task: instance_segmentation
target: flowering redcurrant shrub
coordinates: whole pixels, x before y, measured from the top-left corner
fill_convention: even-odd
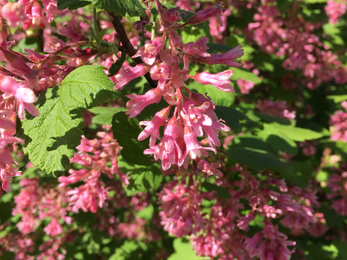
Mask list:
[[[156,0],[26,0],[0,1],[0,259],[30,260],[39,259],[166,259],[173,260],[210,259],[233,260],[346,259],[347,227],[347,104],[346,0],[228,0],[224,1]]]

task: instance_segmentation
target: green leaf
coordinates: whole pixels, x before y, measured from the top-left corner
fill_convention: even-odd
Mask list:
[[[147,244],[144,243],[140,241],[130,240],[125,240],[123,244],[115,249],[115,253],[109,258],[107,259],[112,260],[133,260],[141,258],[146,259],[146,252],[148,249]],[[143,256],[144,257],[139,257],[139,256]]]
[[[119,165],[124,173],[129,173],[130,178],[129,182],[131,183],[126,187],[124,185],[124,189],[126,192],[127,196],[131,196],[139,192],[146,192],[152,189],[158,189],[163,179],[163,175],[158,165],[154,164],[150,166],[143,166],[127,164],[126,162],[120,160]]]
[[[61,10],[67,8],[70,10],[73,10],[78,8],[83,7],[90,4],[90,2],[89,1],[75,0],[58,0],[57,5],[58,10]]]
[[[61,87],[55,87],[40,94],[38,101],[40,116],[34,118],[29,115],[27,119],[23,121],[22,126],[23,130],[18,135],[25,139],[26,145],[24,148],[24,152],[29,154],[29,158],[34,165],[44,170],[48,173],[52,173],[64,171],[69,165],[69,158],[73,156],[75,148],[80,142],[83,124],[82,112],[87,109],[115,98],[115,94],[112,82],[103,71],[101,66],[90,66],[92,65],[78,68],[69,74],[63,81]]]
[[[294,155],[296,155],[298,151],[297,145],[292,139],[288,138],[285,136],[279,136],[265,130],[264,130],[257,132],[257,136],[261,137],[266,143],[270,148],[278,154],[280,152],[285,152]]]
[[[303,0],[303,2],[311,4],[320,3],[325,3],[328,1],[326,0]]]
[[[89,111],[97,115],[93,117],[92,122],[92,123],[104,125],[112,125],[112,119],[115,114],[121,112],[125,111],[128,109],[121,107],[94,107],[90,109],[89,110]]]
[[[276,157],[268,151],[266,144],[259,139],[253,136],[241,136],[233,139],[231,146],[229,146],[228,153],[231,159],[238,163],[244,164],[248,166],[259,170],[263,170],[268,167],[279,169],[286,169],[289,167],[285,163],[281,161]]]
[[[219,119],[223,119],[224,120],[226,125],[228,126],[233,130],[240,131],[241,129],[241,125],[240,127],[239,121],[246,119],[246,117],[244,114],[233,108],[221,106],[216,106],[215,111],[216,114]]]
[[[13,50],[17,52],[24,53],[25,51],[25,49],[32,49],[36,50],[39,46],[39,39],[36,37],[26,37],[20,41],[17,45],[13,47]]]
[[[321,138],[324,134],[320,133],[307,129],[292,126],[284,125],[276,123],[272,123],[270,124],[264,124],[264,130],[280,137],[284,137],[295,141],[302,141],[316,139]]]
[[[343,220],[343,218],[333,209],[329,206],[325,205],[323,205],[319,208],[319,212],[323,213],[326,221],[326,223],[329,228],[336,227],[341,230],[342,230],[344,225]]]
[[[207,46],[210,48],[206,51],[211,52],[226,52],[230,51],[233,47],[231,47],[227,45],[215,43],[207,43]]]
[[[336,103],[340,103],[347,100],[347,95],[331,95],[326,97],[328,98],[326,99],[331,99]]]
[[[338,141],[333,141],[330,139],[323,139],[325,140],[320,140],[320,144],[324,145],[322,146],[324,147],[328,147],[334,151],[334,152],[339,154],[345,160],[347,160],[347,144],[346,142]]]
[[[137,216],[143,219],[148,220],[152,219],[154,211],[154,208],[152,204],[150,204],[150,205],[144,208],[137,213]]]
[[[279,117],[266,114],[263,114],[252,110],[248,110],[246,116],[253,120],[258,121],[260,120],[267,123],[274,123],[276,122],[282,125],[293,125],[294,127],[295,122],[296,121],[285,118],[281,118]]]
[[[277,5],[277,9],[281,12],[284,12],[285,11],[291,6],[292,0],[276,0]]]
[[[212,85],[203,85],[195,81],[188,85],[188,89],[194,90],[201,94],[205,95],[207,92],[207,96],[211,98],[211,101],[215,103],[217,105],[229,107],[233,104],[235,98],[233,93],[232,92],[228,92],[228,93],[218,89]]]
[[[100,9],[104,10],[108,12],[112,12],[116,15],[120,15],[124,17],[127,12],[130,16],[141,16],[146,17],[146,15],[143,8],[138,0],[90,0],[93,4],[96,7]]]
[[[138,141],[137,138],[141,131],[142,131],[139,126],[140,119],[136,118],[129,119],[125,112],[121,112],[114,115],[112,122],[112,128],[114,137],[116,138],[118,142],[123,148],[121,151],[121,155],[122,155],[124,159],[130,163],[142,165],[149,165],[154,162],[151,161],[152,157],[143,154],[143,151],[148,148],[148,140]]]
[[[170,256],[167,260],[199,260],[202,258],[198,256],[197,256],[195,251],[187,240],[176,238],[173,243],[174,249],[175,249],[175,253]]]
[[[338,250],[338,255],[336,259],[337,260],[343,260],[347,259],[347,250],[346,243],[343,241],[339,239],[340,240],[337,239],[333,240],[333,243]]]
[[[288,180],[291,184],[299,187],[303,189],[308,186],[309,180],[311,180],[313,176],[314,172],[314,170],[311,164],[307,161],[293,161],[288,163],[290,168],[288,169],[281,169],[279,170],[280,174],[284,179]]]
[[[58,92],[64,106],[65,106],[71,111],[75,111],[80,108],[83,109],[87,109],[108,101],[115,99],[116,95],[113,90],[114,84],[108,77],[104,72],[102,66],[94,65],[88,65],[77,68],[73,71],[63,80],[62,85]]]
[[[231,76],[231,80],[243,79],[246,80],[250,81],[256,84],[258,84],[262,82],[262,80],[255,74],[242,68],[232,68],[233,74],[233,76]]]
[[[216,192],[218,197],[223,198],[230,198],[231,195],[230,194],[226,188],[221,187],[209,182],[210,181],[206,181],[202,183],[202,188],[204,188],[207,192],[214,191]]]
[[[109,77],[113,76],[118,73],[122,66],[126,58],[126,51],[122,51],[121,53],[121,57],[114,63],[111,66],[109,70],[109,75],[108,75]]]

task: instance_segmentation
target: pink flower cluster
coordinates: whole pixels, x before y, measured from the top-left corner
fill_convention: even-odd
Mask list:
[[[308,157],[314,155],[316,152],[317,141],[306,141],[298,144],[302,149],[302,154]]]
[[[1,20],[0,27],[0,61],[4,62],[6,66],[0,66],[0,180],[2,184],[2,189],[6,191],[10,191],[10,185],[12,177],[22,175],[13,165],[16,165],[10,153],[11,150],[9,146],[14,143],[23,143],[22,139],[14,137],[16,133],[16,118],[24,119],[24,110],[36,117],[40,114],[34,104],[37,99],[36,94],[37,94],[48,87],[52,87],[61,82],[67,74],[71,72],[75,67],[85,64],[94,53],[90,49],[82,50],[78,44],[74,47],[76,41],[83,41],[87,39],[75,30],[72,26],[67,25],[60,30],[60,34],[72,38],[72,48],[65,48],[64,54],[74,57],[67,60],[67,64],[62,66],[55,63],[63,57],[55,53],[62,48],[70,46],[59,40],[55,43],[45,42],[49,45],[44,49],[52,54],[45,55],[39,54],[31,50],[26,50],[28,56],[12,51],[11,48],[16,42],[6,40],[10,35],[6,28],[5,20]],[[41,13],[41,4],[36,1],[20,1],[16,3],[10,2],[2,6],[1,12],[8,22],[16,26],[16,23],[22,22],[24,27],[30,25],[30,23],[42,25],[43,18],[40,16],[45,12],[51,18],[46,18],[51,22],[57,4],[47,0],[43,1],[44,8]],[[40,12],[30,16],[28,12]],[[17,40],[18,35],[12,36]]]
[[[50,23],[53,21],[54,17],[65,12],[66,11],[59,11],[57,8],[57,4],[55,0],[44,0],[40,1],[34,0],[20,0],[17,2],[9,2],[2,6],[1,7],[1,11],[2,17],[6,19],[11,27],[17,27],[20,22],[23,26],[23,30],[28,30],[31,26],[34,30],[38,25],[43,29]]]
[[[9,144],[18,143],[23,143],[23,140],[14,136],[16,133],[16,122],[17,114],[20,119],[24,119],[24,110],[35,116],[39,116],[39,111],[33,104],[37,99],[34,90],[37,90],[38,85],[37,81],[36,72],[28,67],[20,54],[6,49],[6,41],[4,41],[1,47],[0,43],[0,61],[5,61],[7,65],[7,68],[0,67],[0,179],[2,183],[2,190],[9,192],[10,190],[10,184],[12,180],[12,177],[21,175],[21,172],[12,166],[17,164],[13,160],[10,150]]]
[[[323,82],[328,82],[333,79],[339,84],[347,83],[347,72],[345,67],[343,67],[337,56],[328,50],[328,46],[322,44],[321,40],[312,32],[323,24],[319,23],[311,23],[298,16],[300,5],[297,3],[293,3],[286,13],[287,19],[283,18],[282,14],[278,11],[274,0],[262,0],[260,5],[254,5],[258,11],[254,16],[255,23],[248,23],[248,29],[244,31],[251,42],[256,42],[263,51],[267,53],[274,53],[279,57],[284,55],[285,59],[283,67],[288,70],[299,70],[303,72],[302,84],[313,90]]]
[[[104,182],[100,180],[101,175],[102,173],[113,179],[116,173],[126,186],[128,183],[128,179],[118,168],[117,158],[121,149],[118,144],[111,135],[105,132],[98,132],[98,139],[89,140],[82,136],[81,144],[77,148],[78,152],[70,160],[70,162],[79,164],[84,167],[81,169],[69,169],[69,176],[62,176],[57,179],[60,182],[59,187],[65,187],[83,180],[84,184],[68,191],[66,194],[69,200],[69,206],[71,206],[73,212],[77,212],[81,209],[86,212],[89,211],[95,213],[98,208],[102,208],[108,196],[109,191]],[[111,165],[107,165],[110,161]]]
[[[222,259],[236,258],[241,259],[258,256],[262,259],[289,259],[294,250],[289,250],[287,246],[294,246],[295,242],[287,240],[287,236],[278,231],[278,227],[271,223],[273,219],[281,219],[279,223],[291,230],[291,235],[298,236],[307,231],[313,236],[321,236],[327,229],[323,214],[314,211],[319,205],[312,184],[304,190],[294,186],[288,186],[285,181],[271,176],[272,174],[267,173],[268,177],[263,173],[260,181],[240,165],[237,164],[229,170],[241,174],[241,180],[231,182],[225,177],[217,179],[215,184],[228,191],[230,198],[217,198],[215,192],[208,192],[202,191],[198,184],[201,176],[201,171],[195,171],[197,175],[193,178],[186,179],[183,171],[180,175],[182,179],[177,179],[165,184],[163,189],[159,194],[161,223],[166,231],[179,237],[188,236],[194,248],[199,255]],[[255,221],[259,222],[262,218],[265,228],[251,238],[247,238],[240,230],[248,230],[250,223]],[[212,201],[214,197],[216,200],[209,209],[208,214],[204,214],[204,201]],[[249,210],[247,215],[240,214],[241,210]],[[249,207],[242,203],[243,199],[249,201]],[[262,217],[255,220],[257,215]]]
[[[340,141],[347,142],[347,113],[342,110],[337,110],[330,118],[330,122],[329,120],[330,127],[331,139],[335,141]],[[341,102],[341,106],[345,109],[346,112],[347,108],[347,101]]]
[[[264,100],[262,101],[257,103],[256,106],[258,110],[262,113],[263,113],[283,118],[294,119],[295,119],[296,115],[296,111],[293,109],[288,108],[285,101],[274,101]]]
[[[148,91],[143,95],[128,95],[129,100],[126,105],[128,109],[126,113],[131,118],[135,117],[148,105],[159,102],[163,97],[169,106],[156,113],[153,120],[140,122],[145,127],[138,137],[140,141],[150,137],[149,149],[145,150],[144,154],[153,154],[156,160],[160,159],[164,170],[169,169],[173,164],[187,168],[190,160],[196,160],[207,174],[221,175],[220,171],[216,169],[217,164],[210,164],[200,158],[209,156],[207,150],[216,153],[215,147],[220,145],[218,134],[220,130],[229,131],[230,129],[219,120],[214,111],[215,106],[209,99],[200,94],[192,93],[183,83],[190,78],[204,85],[211,84],[223,91],[227,92],[234,91],[229,78],[233,74],[231,69],[215,74],[204,72],[198,73],[193,76],[189,76],[189,64],[196,61],[207,64],[223,64],[236,67],[242,66],[235,59],[240,57],[244,54],[240,45],[224,54],[209,54],[207,50],[208,37],[202,37],[194,42],[184,43],[176,30],[188,24],[195,24],[203,22],[210,18],[218,16],[224,9],[223,5],[219,3],[198,12],[182,25],[177,24],[181,19],[179,9],[168,9],[155,0],[160,18],[158,29],[162,36],[158,36],[140,48],[134,57],[141,57],[144,63],[125,70],[116,76],[115,89],[119,89],[135,78],[150,73],[151,78],[158,81],[157,87]],[[196,138],[205,135],[208,142],[200,142]],[[160,139],[159,130],[164,125],[164,135]],[[183,63],[183,69],[178,65]],[[206,143],[210,146],[202,146]],[[166,48],[167,39],[169,43]],[[158,138],[160,142],[156,143]]]
[[[63,233],[62,224],[64,222],[68,224],[72,223],[72,218],[67,216],[67,210],[65,207],[67,200],[65,196],[65,190],[60,188],[57,189],[53,186],[49,184],[39,188],[39,179],[28,179],[26,178],[20,181],[21,191],[15,198],[16,207],[14,209],[12,213],[14,215],[18,214],[21,216],[21,220],[17,225],[19,231],[23,234],[28,234],[36,230],[41,220],[48,218],[50,221],[48,225],[43,229],[48,236],[54,237]]]
[[[345,163],[339,163],[339,168],[335,168],[336,173],[331,175],[327,184],[327,185],[331,190],[331,194],[327,195],[329,199],[333,200],[332,206],[331,207],[338,213],[343,216],[347,216],[347,164]]]
[[[347,5],[347,1],[345,0],[328,0],[325,9],[326,13],[329,17],[329,22],[333,24],[335,24],[339,22],[340,21],[340,17],[346,13]]]
[[[193,234],[197,234],[201,231],[205,230],[206,225],[206,221],[203,217],[205,216],[201,212],[201,203],[204,199],[208,199],[212,200],[214,196],[212,193],[202,192],[199,191],[199,187],[195,183],[191,186],[186,186],[185,183],[175,181],[166,183],[158,198],[161,203],[161,208],[160,216],[162,220],[161,223],[164,227],[164,230],[173,235],[180,237],[185,236],[189,236]]]

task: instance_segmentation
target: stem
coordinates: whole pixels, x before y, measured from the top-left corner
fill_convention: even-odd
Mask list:
[[[71,48],[84,45],[88,45],[89,44],[89,40],[83,40],[85,41],[80,41],[72,43],[58,50],[45,58],[39,63],[38,68],[39,69],[43,67],[43,65],[53,58],[60,54],[62,52]]]
[[[108,12],[111,21],[123,46],[126,50],[126,52],[131,59],[133,60],[135,64],[140,64],[144,63],[140,57],[132,58],[137,52],[137,51],[133,46],[130,41],[118,16],[117,16],[112,13]],[[149,73],[145,73],[145,78],[152,88],[156,88],[158,83],[151,78]]]
[[[93,10],[93,14],[94,26],[94,31],[96,37],[99,33],[97,21],[97,16],[96,9],[94,6]]]
[[[24,78],[12,72],[1,66],[0,67],[0,73],[2,73],[2,72],[6,74],[7,76],[11,76],[16,78],[20,80],[24,80]]]

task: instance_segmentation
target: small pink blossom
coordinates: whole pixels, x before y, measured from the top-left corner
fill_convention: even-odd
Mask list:
[[[17,27],[19,23],[25,21],[26,17],[25,18],[24,11],[25,5],[21,3],[9,2],[2,6],[1,12],[2,16],[2,17],[6,19],[11,27]]]
[[[233,74],[232,70],[228,70],[215,74],[211,74],[207,72],[205,72],[199,73],[194,76],[189,76],[187,77],[192,78],[198,82],[204,85],[211,84],[215,86],[217,88],[225,92],[231,92],[235,93],[234,89],[231,84],[230,78]]]
[[[169,121],[165,128],[163,137],[159,144],[152,146],[144,151],[144,154],[153,154],[155,160],[161,159],[161,164],[164,171],[168,170],[171,166],[177,164],[179,160],[182,156],[183,152],[181,145],[183,142],[183,134],[181,130],[180,131],[175,118],[176,117],[172,117]]]
[[[159,136],[159,129],[167,119],[168,116],[170,111],[171,106],[168,107],[163,109],[155,114],[153,119],[150,121],[142,121],[138,124],[141,126],[144,125],[146,126],[144,130],[139,134],[138,138],[139,142],[145,139],[150,136],[150,146],[156,145],[155,144],[156,140]]]
[[[152,89],[148,91],[143,95],[138,95],[132,94],[125,96],[131,99],[125,104],[128,109],[126,112],[127,116],[128,114],[130,119],[136,116],[147,106],[154,103],[158,103],[161,99],[162,95],[162,90],[158,88],[154,89]]]
[[[141,57],[145,63],[149,65],[153,65],[156,59],[156,57],[159,53],[161,49],[165,46],[165,39],[162,37],[157,37],[150,42],[141,47],[133,57],[133,58],[137,57]]]
[[[189,127],[185,126],[184,131],[184,141],[186,146],[186,150],[179,162],[178,165],[180,166],[184,165],[182,166],[187,169],[190,159],[194,160],[198,158],[201,158],[202,156],[207,157],[208,155],[207,150],[212,151],[216,154],[217,153],[215,148],[211,147],[204,147],[199,144],[196,138],[196,136],[193,130]]]
[[[210,57],[210,55],[206,50],[210,48],[206,45],[208,42],[209,41],[207,37],[203,36],[194,42],[190,42],[184,45],[183,48],[183,52],[186,54],[188,54],[194,57]]]
[[[224,4],[220,2],[217,2],[216,4],[212,6],[197,12],[197,13],[192,16],[185,24],[190,24],[192,25],[202,23],[213,17],[221,15],[221,13],[225,11],[226,9],[224,6]],[[222,23],[222,21],[220,18],[220,22]]]
[[[149,71],[150,67],[144,64],[139,64],[134,67],[130,67],[126,69],[122,72],[121,73],[116,75],[115,78],[115,83],[114,89],[117,90],[121,89],[123,86],[127,84],[134,79],[140,77],[144,75]]]
[[[240,63],[235,61],[236,58],[241,58],[244,54],[244,52],[241,45],[235,47],[229,51],[223,54],[212,54],[211,53],[209,57],[200,57],[194,58],[197,60],[202,63],[205,63],[210,65],[221,64],[227,65],[233,67],[242,67],[242,63],[241,65]]]

